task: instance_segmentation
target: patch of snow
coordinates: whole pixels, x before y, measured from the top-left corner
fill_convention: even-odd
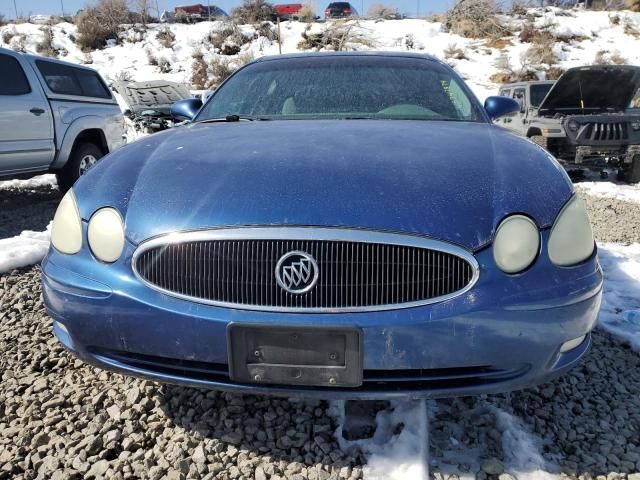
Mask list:
[[[599,244],[599,257],[605,276],[603,300],[599,318],[599,327],[628,344],[636,351],[640,351],[640,242],[628,246],[612,243]]]
[[[45,174],[26,179],[16,179],[0,181],[0,190],[27,190],[35,188],[44,187],[57,188],[57,183],[55,175],[51,174]]]
[[[338,427],[335,434],[341,449],[345,451],[353,445],[358,445],[367,459],[367,463],[363,470],[365,480],[422,480],[428,478],[427,466],[429,445],[428,438],[428,420],[426,415],[425,400],[397,400],[391,402],[391,409],[378,412],[376,419],[376,430],[373,438],[361,440],[347,441],[342,436],[342,427],[345,418],[343,401],[332,402],[330,412],[338,421]],[[402,431],[398,434],[394,431],[399,425],[403,425]]]
[[[490,407],[496,417],[498,427],[502,433],[502,447],[506,470],[514,475],[520,480],[550,480],[558,478],[557,474],[550,473],[558,470],[556,466],[545,460],[541,453],[542,441],[531,433],[522,420],[494,406]]]
[[[628,185],[602,181],[600,182],[581,182],[576,185],[576,187],[582,190],[587,194],[600,197],[611,197],[623,201],[640,203],[640,184]]]
[[[20,235],[4,239],[0,239],[0,274],[14,269],[32,265],[41,261],[44,257],[49,247],[51,223],[44,232],[27,231],[23,231]]]

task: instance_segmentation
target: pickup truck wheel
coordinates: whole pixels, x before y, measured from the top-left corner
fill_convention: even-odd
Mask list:
[[[59,187],[61,191],[66,192],[75,182],[79,177],[87,172],[103,156],[103,152],[95,145],[91,143],[84,143],[75,147],[71,154],[69,159],[65,166],[56,174]]]
[[[631,164],[624,164],[622,168],[619,172],[619,176],[622,181],[629,183],[636,183],[640,182],[640,155],[635,155],[632,160]]]

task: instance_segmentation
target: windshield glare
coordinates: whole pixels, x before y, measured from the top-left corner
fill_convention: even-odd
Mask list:
[[[203,108],[196,121],[220,118],[232,115],[273,119],[330,119],[353,118],[471,121],[484,121],[475,102],[470,98],[466,90],[449,70],[436,62],[427,59],[379,56],[363,57],[351,56],[309,57],[266,61],[252,64],[241,70],[220,87]]]

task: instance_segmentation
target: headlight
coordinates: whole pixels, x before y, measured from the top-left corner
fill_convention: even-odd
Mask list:
[[[582,200],[575,195],[563,208],[556,219],[551,231],[549,239],[548,250],[549,257],[554,264],[561,266],[567,266],[574,265],[583,261],[590,257],[594,249],[594,240],[590,222]]]
[[[567,125],[568,125],[569,130],[573,131],[574,132],[578,130],[580,125],[579,124],[576,120],[570,120]]]
[[[123,250],[124,244],[124,227],[122,219],[118,211],[112,208],[103,208],[96,211],[92,216],[88,225],[88,240],[90,248],[95,257],[104,262],[111,263],[116,261],[120,256]]]
[[[494,259],[498,267],[503,271],[507,273],[516,273],[522,271],[532,264],[538,253],[540,245],[540,237],[538,229],[535,223],[527,217],[522,215],[512,215],[501,222],[496,232],[493,244],[493,251]]]
[[[82,246],[82,226],[81,219],[74,193],[71,188],[64,196],[58,207],[54,216],[51,234],[51,241],[54,248],[58,251],[65,254],[74,254],[79,252]]]

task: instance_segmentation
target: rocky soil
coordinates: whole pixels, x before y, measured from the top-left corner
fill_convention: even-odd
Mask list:
[[[333,435],[336,425],[325,402],[297,402],[265,397],[240,396],[158,384],[117,375],[88,366],[65,352],[54,338],[41,298],[38,266],[0,275],[0,479],[126,478],[179,479],[191,478],[226,479],[360,479],[366,459],[356,450],[341,452]],[[640,479],[640,356],[604,334],[596,331],[593,350],[579,367],[552,383],[506,395],[432,401],[431,442],[432,476],[443,478],[441,465],[452,450],[478,452],[478,466],[457,459],[456,469],[481,479],[511,480],[511,466],[521,453],[510,449],[508,426],[497,412],[507,412],[520,421],[538,441],[546,470],[587,480],[601,475],[598,480]],[[25,196],[0,191],[0,236],[10,236],[25,228],[43,230],[59,197],[56,191],[36,189]],[[608,199],[589,197],[587,202],[598,240],[629,242],[640,239],[640,207]]]

